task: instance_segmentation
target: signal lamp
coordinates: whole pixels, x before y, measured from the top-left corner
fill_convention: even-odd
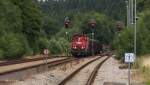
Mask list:
[[[82,46],[81,49],[82,49],[86,48]]]
[[[95,28],[96,26],[96,21],[93,19],[91,19],[89,23],[88,23],[91,28]]]
[[[77,49],[76,45],[75,47],[72,48]]]
[[[124,23],[120,21],[119,21],[117,22],[116,23],[116,27],[118,32],[121,32],[122,31],[124,27]]]
[[[68,28],[70,23],[70,21],[68,17],[66,17],[64,21],[64,24],[65,28]]]

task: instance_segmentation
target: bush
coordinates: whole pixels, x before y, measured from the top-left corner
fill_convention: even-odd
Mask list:
[[[61,46],[55,38],[52,38],[50,41],[50,43],[49,48],[51,53],[54,54],[60,54],[61,52]]]
[[[52,38],[50,41],[50,43],[49,48],[52,54],[60,54],[69,53],[65,50],[69,48],[69,43],[66,39],[62,38],[56,39],[57,38]]]
[[[4,55],[4,51],[0,49],[0,59],[3,59]]]
[[[149,22],[150,15],[150,11],[148,10],[149,11],[144,11],[144,12],[140,14],[140,17],[138,21],[137,32],[137,55],[149,54],[150,52],[150,27],[149,28],[150,20]],[[133,40],[134,42],[133,38],[134,34],[133,35],[134,31],[133,28],[128,28],[126,29],[122,32],[121,32],[119,37],[118,35],[114,41],[114,45],[113,45],[116,50],[118,57],[116,58],[121,59],[125,52],[133,52],[134,50],[134,44]]]
[[[150,40],[150,29],[149,25],[150,23],[149,19],[150,15],[150,11],[149,10],[142,13],[141,14],[140,19],[137,21],[139,21],[138,24],[138,31],[137,29],[138,34],[139,38],[138,36],[139,41],[137,42],[140,42],[141,49],[140,52],[142,54],[149,54],[150,52],[150,42],[149,44]]]
[[[40,51],[42,52],[44,49],[49,47],[49,40],[45,37],[41,37],[40,39],[39,37],[38,43]]]
[[[21,41],[22,39],[22,42],[25,46],[24,45],[25,49],[25,55],[32,55],[33,54],[33,50],[32,49],[29,45],[29,43],[26,38],[22,36]]]
[[[133,34],[133,30],[131,29],[125,29],[122,33],[118,34],[118,35],[115,39],[113,43],[113,47],[115,48],[117,53],[117,57],[115,58],[119,59],[123,59],[124,57],[124,53],[129,52],[130,52],[130,53],[134,51],[134,45],[133,41],[134,43]]]
[[[59,38],[58,40],[61,47],[61,53],[69,53],[69,49],[70,51],[69,47],[70,47],[69,43],[66,39],[62,38]]]
[[[9,33],[8,34],[1,37],[0,40],[1,41],[0,44],[0,48],[4,51],[4,55],[3,55],[5,59],[10,59],[21,58],[25,53],[26,48],[24,43],[22,39],[22,36],[18,35],[20,34]]]

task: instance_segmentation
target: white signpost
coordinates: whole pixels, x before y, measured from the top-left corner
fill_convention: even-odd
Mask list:
[[[135,57],[134,53],[125,53],[125,62],[128,63],[133,63],[135,61]]]
[[[49,54],[49,50],[48,49],[44,49],[44,55],[48,55]]]
[[[125,53],[125,62],[128,63],[128,85],[130,85],[130,75],[131,63],[133,63],[135,61],[135,57],[134,53]]]
[[[44,49],[43,54],[44,52],[44,59],[45,57],[44,61],[45,59],[45,63],[46,65],[48,63],[47,59],[49,52],[49,50],[48,49]]]

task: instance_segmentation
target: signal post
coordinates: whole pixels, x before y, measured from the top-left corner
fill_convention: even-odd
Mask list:
[[[93,44],[94,36],[94,30],[96,26],[96,21],[93,19],[91,19],[89,23],[89,25],[92,30],[92,56],[94,56],[94,42]]]
[[[70,22],[69,17],[65,17],[64,24],[64,25],[66,29],[69,28]],[[65,32],[68,42],[69,40],[69,38],[68,31]],[[69,55],[69,48],[66,49],[67,55],[68,57]]]

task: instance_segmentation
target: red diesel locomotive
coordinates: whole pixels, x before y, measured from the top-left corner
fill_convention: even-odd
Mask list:
[[[73,36],[71,43],[71,54],[76,57],[87,56],[92,55],[92,40],[90,39],[89,38],[87,35],[83,34],[77,34]],[[99,54],[102,50],[102,46],[97,40],[93,40],[93,51],[94,49],[93,53],[95,54]]]

